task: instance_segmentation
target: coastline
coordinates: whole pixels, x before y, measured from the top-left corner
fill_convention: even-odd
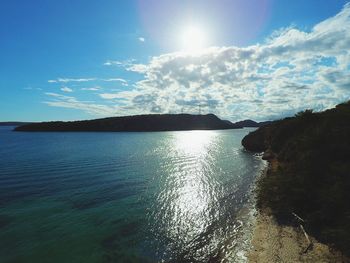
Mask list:
[[[261,212],[257,208],[254,223],[250,249],[247,254],[247,262],[252,263],[277,263],[284,262],[288,263],[303,262],[332,263],[343,263],[350,262],[350,259],[346,257],[340,252],[323,243],[318,242],[314,237],[310,236],[309,237],[312,243],[311,249],[307,249],[309,244],[303,233],[299,228],[291,226],[286,226],[278,224],[271,212],[266,209]],[[261,176],[268,176],[268,172],[271,168],[273,170],[277,165],[277,161],[274,159],[270,159],[267,166]]]
[[[219,260],[218,262],[225,262],[244,263],[248,262],[248,255],[251,249],[251,240],[253,239],[254,229],[255,229],[258,212],[256,208],[256,199],[255,194],[256,190],[257,180],[263,176],[267,172],[268,166],[268,162],[263,160],[262,167],[259,168],[259,173],[256,177],[254,181],[251,185],[249,190],[247,202],[238,210],[236,218],[238,219],[239,226],[236,231],[229,236],[224,245],[220,253]],[[262,155],[257,153],[255,156],[260,159]]]

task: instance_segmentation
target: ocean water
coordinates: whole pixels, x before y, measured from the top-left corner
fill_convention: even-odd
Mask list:
[[[250,211],[249,204],[253,182],[265,165],[260,158],[245,151],[241,145],[241,140],[251,129],[216,131],[196,131],[137,133],[34,133],[12,132],[10,127],[0,127],[0,262],[85,262],[195,262],[244,261],[244,244],[249,243],[245,234]]]

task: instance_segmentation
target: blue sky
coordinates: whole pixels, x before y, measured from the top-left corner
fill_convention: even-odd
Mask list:
[[[350,7],[342,0],[297,0],[293,1],[281,0],[220,0],[164,1],[149,0],[127,1],[92,1],[88,0],[32,1],[2,0],[0,4],[0,121],[15,120],[23,121],[70,120],[145,113],[176,113],[183,112],[196,113],[199,104],[203,106],[203,112],[212,112],[224,118],[235,120],[250,118],[258,120],[273,119],[292,114],[307,107],[322,110],[350,98],[349,66],[350,34]],[[199,39],[190,35],[184,40],[183,33],[194,27],[206,38],[199,45],[186,49]]]

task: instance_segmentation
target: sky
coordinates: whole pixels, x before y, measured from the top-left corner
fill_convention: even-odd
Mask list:
[[[263,120],[272,120],[292,115],[304,109],[325,110],[350,99],[350,5],[344,0],[186,0],[137,0],[122,1],[62,0],[58,1],[40,0],[0,0],[0,121],[30,121],[75,120],[139,114],[172,113],[213,113],[224,119],[235,121],[246,119]]]

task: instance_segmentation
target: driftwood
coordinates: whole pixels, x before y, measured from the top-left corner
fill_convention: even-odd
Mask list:
[[[297,220],[298,222],[299,220],[299,226],[305,237],[308,244],[308,245],[304,251],[305,254],[309,249],[311,249],[313,245],[313,244],[305,230],[302,224],[303,223],[306,221],[304,220],[295,213],[293,211],[292,214]]]
[[[293,212],[292,211],[292,215],[298,220],[302,222],[305,222],[303,219]]]

